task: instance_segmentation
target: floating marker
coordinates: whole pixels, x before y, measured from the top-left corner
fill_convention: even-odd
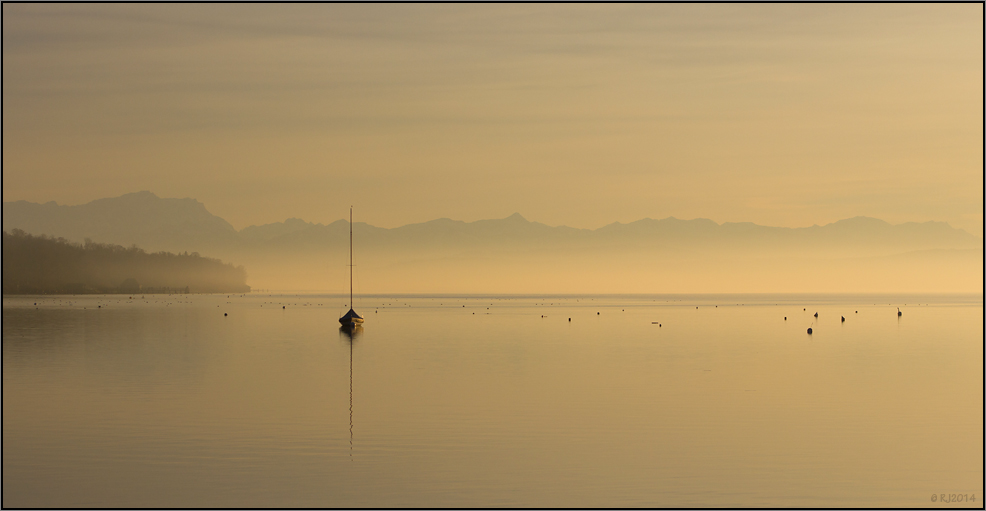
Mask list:
[[[843,322],[845,322],[845,318],[843,315],[841,318],[842,323]]]
[[[807,330],[808,335],[809,334],[812,334],[812,328],[809,327]]]

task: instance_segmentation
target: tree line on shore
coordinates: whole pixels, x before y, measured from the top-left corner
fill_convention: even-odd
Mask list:
[[[43,235],[35,236],[15,228],[10,235],[4,230],[2,241],[2,293],[7,294],[177,293],[249,292],[245,268],[194,253],[146,252],[135,245],[128,248],[118,245],[95,243],[88,239],[82,244]]]

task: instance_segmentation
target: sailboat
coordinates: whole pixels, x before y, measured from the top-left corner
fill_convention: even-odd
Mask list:
[[[353,266],[352,262],[353,256],[353,235],[352,208],[351,206],[350,217],[350,265],[350,303],[351,307],[349,311],[338,319],[343,327],[354,328],[362,324],[365,320],[353,309],[353,285],[352,270]]]

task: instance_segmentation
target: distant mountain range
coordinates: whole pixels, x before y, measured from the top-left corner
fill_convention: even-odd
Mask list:
[[[503,219],[463,222],[445,218],[388,229],[356,222],[357,252],[365,263],[395,269],[432,262],[428,271],[440,271],[441,261],[470,262],[472,268],[499,259],[541,261],[551,269],[553,260],[577,260],[585,264],[640,255],[643,261],[688,261],[742,257],[753,258],[886,257],[921,251],[960,251],[982,259],[983,239],[939,221],[893,225],[875,218],[856,217],[821,226],[798,228],[770,227],[747,223],[719,223],[706,219],[644,219],[625,224],[616,222],[594,230],[540,224],[515,214]],[[9,233],[14,229],[81,242],[88,238],[95,242],[138,246],[148,251],[197,252],[246,266],[251,275],[277,275],[272,265],[336,264],[343,261],[348,249],[348,221],[339,220],[326,225],[294,219],[237,230],[194,199],[160,198],[150,192],[144,191],[74,206],[20,201],[3,203],[3,230]]]
[[[147,250],[193,251],[200,247],[213,247],[237,243],[240,235],[228,222],[208,212],[203,204],[193,199],[162,199],[150,192],[144,191],[113,198],[98,199],[83,205],[66,206],[51,202],[42,204],[20,201],[3,203],[3,230],[9,233],[16,227],[30,234],[44,234],[79,242],[87,238],[97,242],[118,244],[128,246],[135,244]]]
[[[821,248],[828,247],[881,247],[892,252],[913,250],[982,248],[982,239],[942,222],[908,223],[893,225],[878,219],[860,216],[825,225],[800,228],[769,227],[748,223],[717,223],[707,219],[682,220],[673,217],[657,220],[648,218],[625,224],[616,222],[594,230],[551,226],[529,221],[517,213],[503,219],[466,222],[445,218],[388,229],[357,222],[354,226],[363,248],[390,246],[405,248],[448,248],[522,243],[537,245],[585,245],[669,247],[700,245]],[[20,201],[3,203],[3,231],[18,228],[26,232],[82,241],[86,238],[99,242],[139,246],[147,250],[200,251],[274,247],[328,247],[348,242],[348,221],[341,220],[325,225],[292,218],[279,222],[236,230],[225,220],[210,213],[202,203],[194,199],[159,198],[148,190],[113,198],[99,199],[83,205],[65,206],[52,202],[42,204]]]

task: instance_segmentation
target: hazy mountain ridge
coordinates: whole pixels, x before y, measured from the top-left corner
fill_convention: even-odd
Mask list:
[[[255,225],[249,226],[239,231],[240,237],[249,242],[264,242],[292,233],[323,225],[321,224],[313,224],[297,218],[290,218],[282,222],[274,223],[257,226]]]
[[[237,244],[240,235],[227,221],[210,213],[201,202],[194,199],[163,199],[146,190],[113,198],[98,199],[83,205],[63,206],[53,202],[39,204],[22,201],[3,203],[3,230],[9,232],[16,228],[32,234],[44,234],[80,242],[87,238],[100,242],[129,246],[135,244],[148,250],[205,251],[222,245]]]
[[[690,244],[702,246],[752,244],[757,248],[768,248],[783,244],[809,249],[852,244],[862,246],[880,245],[896,251],[982,248],[982,239],[942,222],[907,223],[896,225],[878,219],[860,216],[821,226],[794,228],[763,226],[747,222],[718,224],[708,219],[646,218],[628,223],[615,222],[594,230],[560,226],[554,227],[531,221],[516,213],[506,218],[466,222],[444,218],[387,229],[356,221],[353,226],[363,250],[391,246],[407,249],[427,249],[492,245],[523,242],[539,246],[556,244],[661,246],[672,248]],[[347,243],[349,226],[347,220],[338,220],[329,224],[311,223],[298,218],[236,230],[225,220],[210,213],[202,203],[194,199],[165,199],[144,191],[73,206],[62,206],[52,202],[41,204],[20,201],[3,203],[3,229],[8,232],[16,228],[35,234],[44,234],[79,241],[89,238],[95,241],[139,246],[149,250],[173,250],[222,251],[264,248],[326,248]]]
[[[944,222],[891,224],[875,218],[856,217],[821,226],[794,228],[763,226],[747,222],[719,224],[709,219],[647,218],[628,223],[615,222],[594,230],[533,223],[516,213],[506,218],[468,222],[444,218],[387,229],[355,221],[356,261],[376,290],[416,292],[481,291],[526,292],[548,291],[607,292],[611,285],[621,292],[689,291],[725,292],[733,289],[744,292],[766,286],[771,290],[828,289],[847,291],[865,285],[880,289],[981,289],[983,240]],[[195,199],[161,199],[147,191],[75,206],[6,201],[3,205],[3,230],[18,228],[30,233],[129,246],[135,244],[148,251],[194,251],[246,266],[252,286],[303,289],[338,289],[348,283],[349,221],[341,219],[324,225],[292,217],[282,222],[247,227],[237,231]],[[733,282],[733,287],[712,285],[700,288],[700,282]]]

